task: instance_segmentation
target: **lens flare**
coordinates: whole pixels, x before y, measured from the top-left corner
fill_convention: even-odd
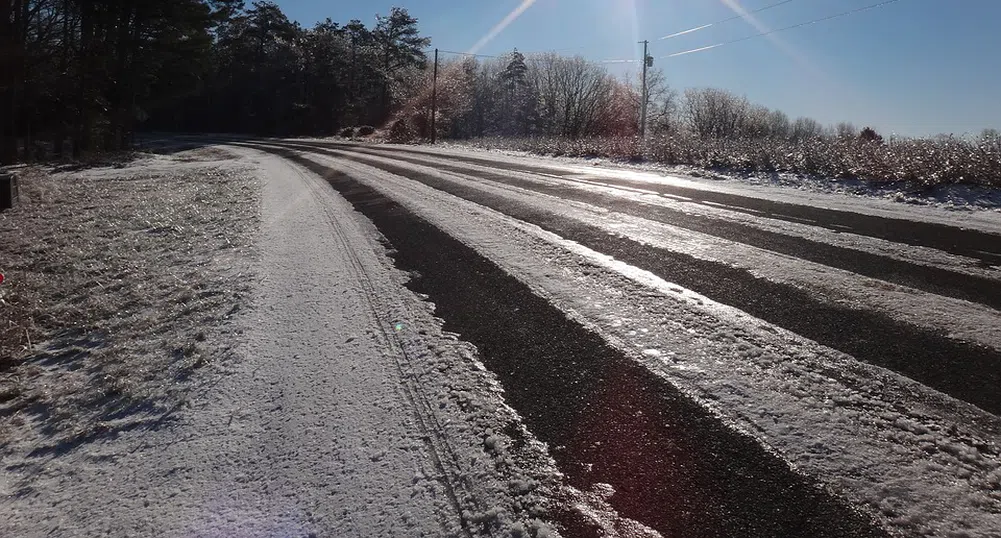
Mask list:
[[[466,52],[469,54],[475,54],[504,30],[504,29],[518,18],[537,1],[535,0],[523,0],[522,3],[497,24],[483,37]]]
[[[761,22],[753,15],[743,8],[737,0],[720,0],[725,6],[761,33],[770,41],[780,50],[798,63],[807,70],[820,78],[827,78],[826,74],[810,62],[808,58],[776,35],[770,34],[771,28]],[[720,45],[715,45],[700,50],[710,49]]]

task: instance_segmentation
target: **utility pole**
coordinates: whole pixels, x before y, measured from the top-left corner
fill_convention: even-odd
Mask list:
[[[348,87],[348,98],[350,115],[356,125],[360,119],[357,116],[357,107],[355,97],[357,94],[356,71],[357,49],[356,32],[352,30],[351,37],[351,58],[350,79]]]
[[[430,122],[431,132],[430,137],[431,144],[436,144],[436,111],[437,105],[436,100],[437,94],[438,60],[439,51],[436,47],[435,52],[433,74],[433,83],[431,105],[431,113]]]
[[[641,103],[641,116],[639,130],[641,139],[645,138],[648,99],[647,76],[647,69],[653,65],[653,57],[649,56],[648,51],[648,39],[641,42],[644,46],[643,57]]]

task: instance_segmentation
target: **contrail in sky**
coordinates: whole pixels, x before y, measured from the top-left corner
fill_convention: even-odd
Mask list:
[[[504,30],[508,25],[514,21],[530,7],[534,4],[536,0],[523,0],[521,4],[496,25],[483,37],[466,52],[470,54],[475,54],[494,38]]]
[[[736,13],[737,15],[718,21],[682,31],[659,38],[661,40],[669,39],[708,28],[738,19],[744,17],[746,20],[748,15],[760,12],[792,2],[794,0],[785,0],[764,6],[749,12],[745,10],[738,4],[726,0],[722,0],[724,4]]]

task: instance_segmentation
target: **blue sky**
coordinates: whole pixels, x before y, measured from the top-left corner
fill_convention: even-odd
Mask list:
[[[516,48],[526,52],[555,50],[596,60],[640,58],[642,49],[639,40],[650,39],[650,51],[674,88],[711,86],[729,89],[756,103],[783,110],[792,117],[808,115],[824,123],[847,121],[905,135],[978,133],[985,127],[1001,128],[1001,0],[901,0],[881,8],[693,54],[664,59],[668,54],[745,37],[761,31],[743,18],[663,41],[660,37],[734,16],[727,3],[737,4],[750,11],[780,0],[537,0],[478,52],[498,55]],[[392,6],[406,7],[418,20],[423,34],[432,37],[434,47],[465,53],[524,0],[276,0],[288,16],[307,27],[327,17],[342,23],[355,18],[372,25],[376,13],[387,13]],[[873,4],[880,0],[796,0],[753,15],[764,30],[784,27]],[[608,64],[611,72],[624,75],[637,64]]]

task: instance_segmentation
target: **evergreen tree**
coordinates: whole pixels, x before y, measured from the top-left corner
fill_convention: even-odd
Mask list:
[[[866,127],[859,133],[859,139],[864,142],[870,142],[880,144],[883,142],[883,137],[878,134],[875,130],[870,127]]]
[[[535,108],[536,100],[528,80],[528,68],[526,64],[524,55],[515,49],[512,53],[509,61],[504,69],[499,75],[503,93],[502,101],[506,114],[502,115],[501,133],[508,135],[525,135],[530,134],[532,124],[535,119]]]
[[[387,113],[391,108],[391,90],[393,85],[402,81],[401,72],[410,69],[423,69],[428,62],[424,51],[430,44],[430,39],[420,36],[417,24],[417,19],[410,16],[406,9],[394,7],[388,16],[377,16],[377,24],[373,32],[373,36],[380,49],[383,76],[381,94],[382,113]]]
[[[44,145],[62,154],[64,140],[72,139],[74,153],[123,147],[137,128],[270,134],[331,133],[340,126],[382,122],[413,92],[408,86],[427,62],[424,51],[430,40],[420,35],[416,20],[401,8],[379,17],[373,29],[356,20],[342,26],[328,19],[307,30],[287,18],[276,3],[262,0],[245,6],[243,0],[0,0],[0,163],[10,163]]]

